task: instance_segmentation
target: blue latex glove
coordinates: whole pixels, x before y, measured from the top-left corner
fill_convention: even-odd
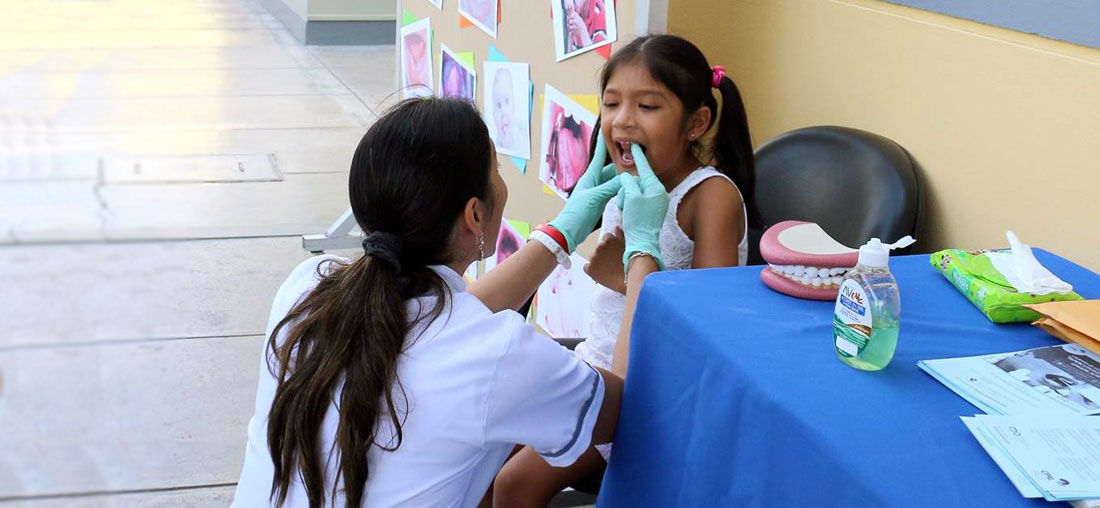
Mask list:
[[[548,224],[561,232],[567,241],[569,254],[574,252],[579,244],[583,242],[593,230],[609,200],[618,193],[621,185],[619,179],[615,178],[616,173],[614,164],[606,164],[608,154],[601,130],[598,134],[594,155],[591,162],[583,175],[578,181],[564,207],[557,217]]]
[[[628,261],[631,255],[638,252],[646,252],[653,256],[660,269],[664,270],[664,263],[660,251],[659,237],[669,204],[669,196],[663,184],[658,180],[639,145],[633,144],[631,149],[638,172],[637,176],[625,173],[618,176],[622,183],[623,204],[622,209],[622,224],[625,236],[625,248],[623,257],[624,271],[628,269]]]

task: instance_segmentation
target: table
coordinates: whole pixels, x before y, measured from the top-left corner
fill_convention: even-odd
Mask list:
[[[897,354],[885,371],[865,372],[849,368],[836,359],[832,339],[832,303],[800,300],[771,291],[758,280],[761,267],[752,267],[659,273],[648,278],[637,308],[618,432],[598,504],[600,508],[623,507],[892,507],[1050,507],[1049,502],[1023,499],[958,419],[981,412],[915,366],[918,360],[1005,352],[1058,343],[1056,339],[1027,324],[993,325],[929,263],[927,254],[892,258],[891,266],[900,286],[903,307]],[[1086,298],[1100,298],[1100,276],[1055,255],[1036,249],[1037,259]]]

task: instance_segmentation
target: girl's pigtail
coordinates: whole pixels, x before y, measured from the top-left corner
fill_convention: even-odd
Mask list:
[[[741,191],[747,211],[750,225],[757,225],[753,193],[755,178],[754,157],[745,108],[739,91],[735,83],[729,77],[721,77],[718,88],[722,101],[720,115],[718,119],[718,128],[714,141],[714,156],[717,168],[732,179]]]

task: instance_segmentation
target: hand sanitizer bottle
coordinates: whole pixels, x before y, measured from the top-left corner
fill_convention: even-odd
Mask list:
[[[884,244],[877,238],[873,238],[859,249],[858,265],[845,276],[840,288],[834,311],[834,344],[837,356],[844,363],[854,368],[867,371],[881,370],[890,362],[895,352],[899,330],[900,298],[896,281],[888,268],[889,250],[908,246],[916,241],[907,235],[893,244]]]

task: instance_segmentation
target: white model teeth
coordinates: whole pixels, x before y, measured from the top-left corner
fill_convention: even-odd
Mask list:
[[[835,286],[839,286],[843,281],[844,275],[848,273],[852,268],[837,267],[831,268],[808,267],[803,265],[781,265],[769,264],[770,269],[774,272],[797,283],[818,288]]]

